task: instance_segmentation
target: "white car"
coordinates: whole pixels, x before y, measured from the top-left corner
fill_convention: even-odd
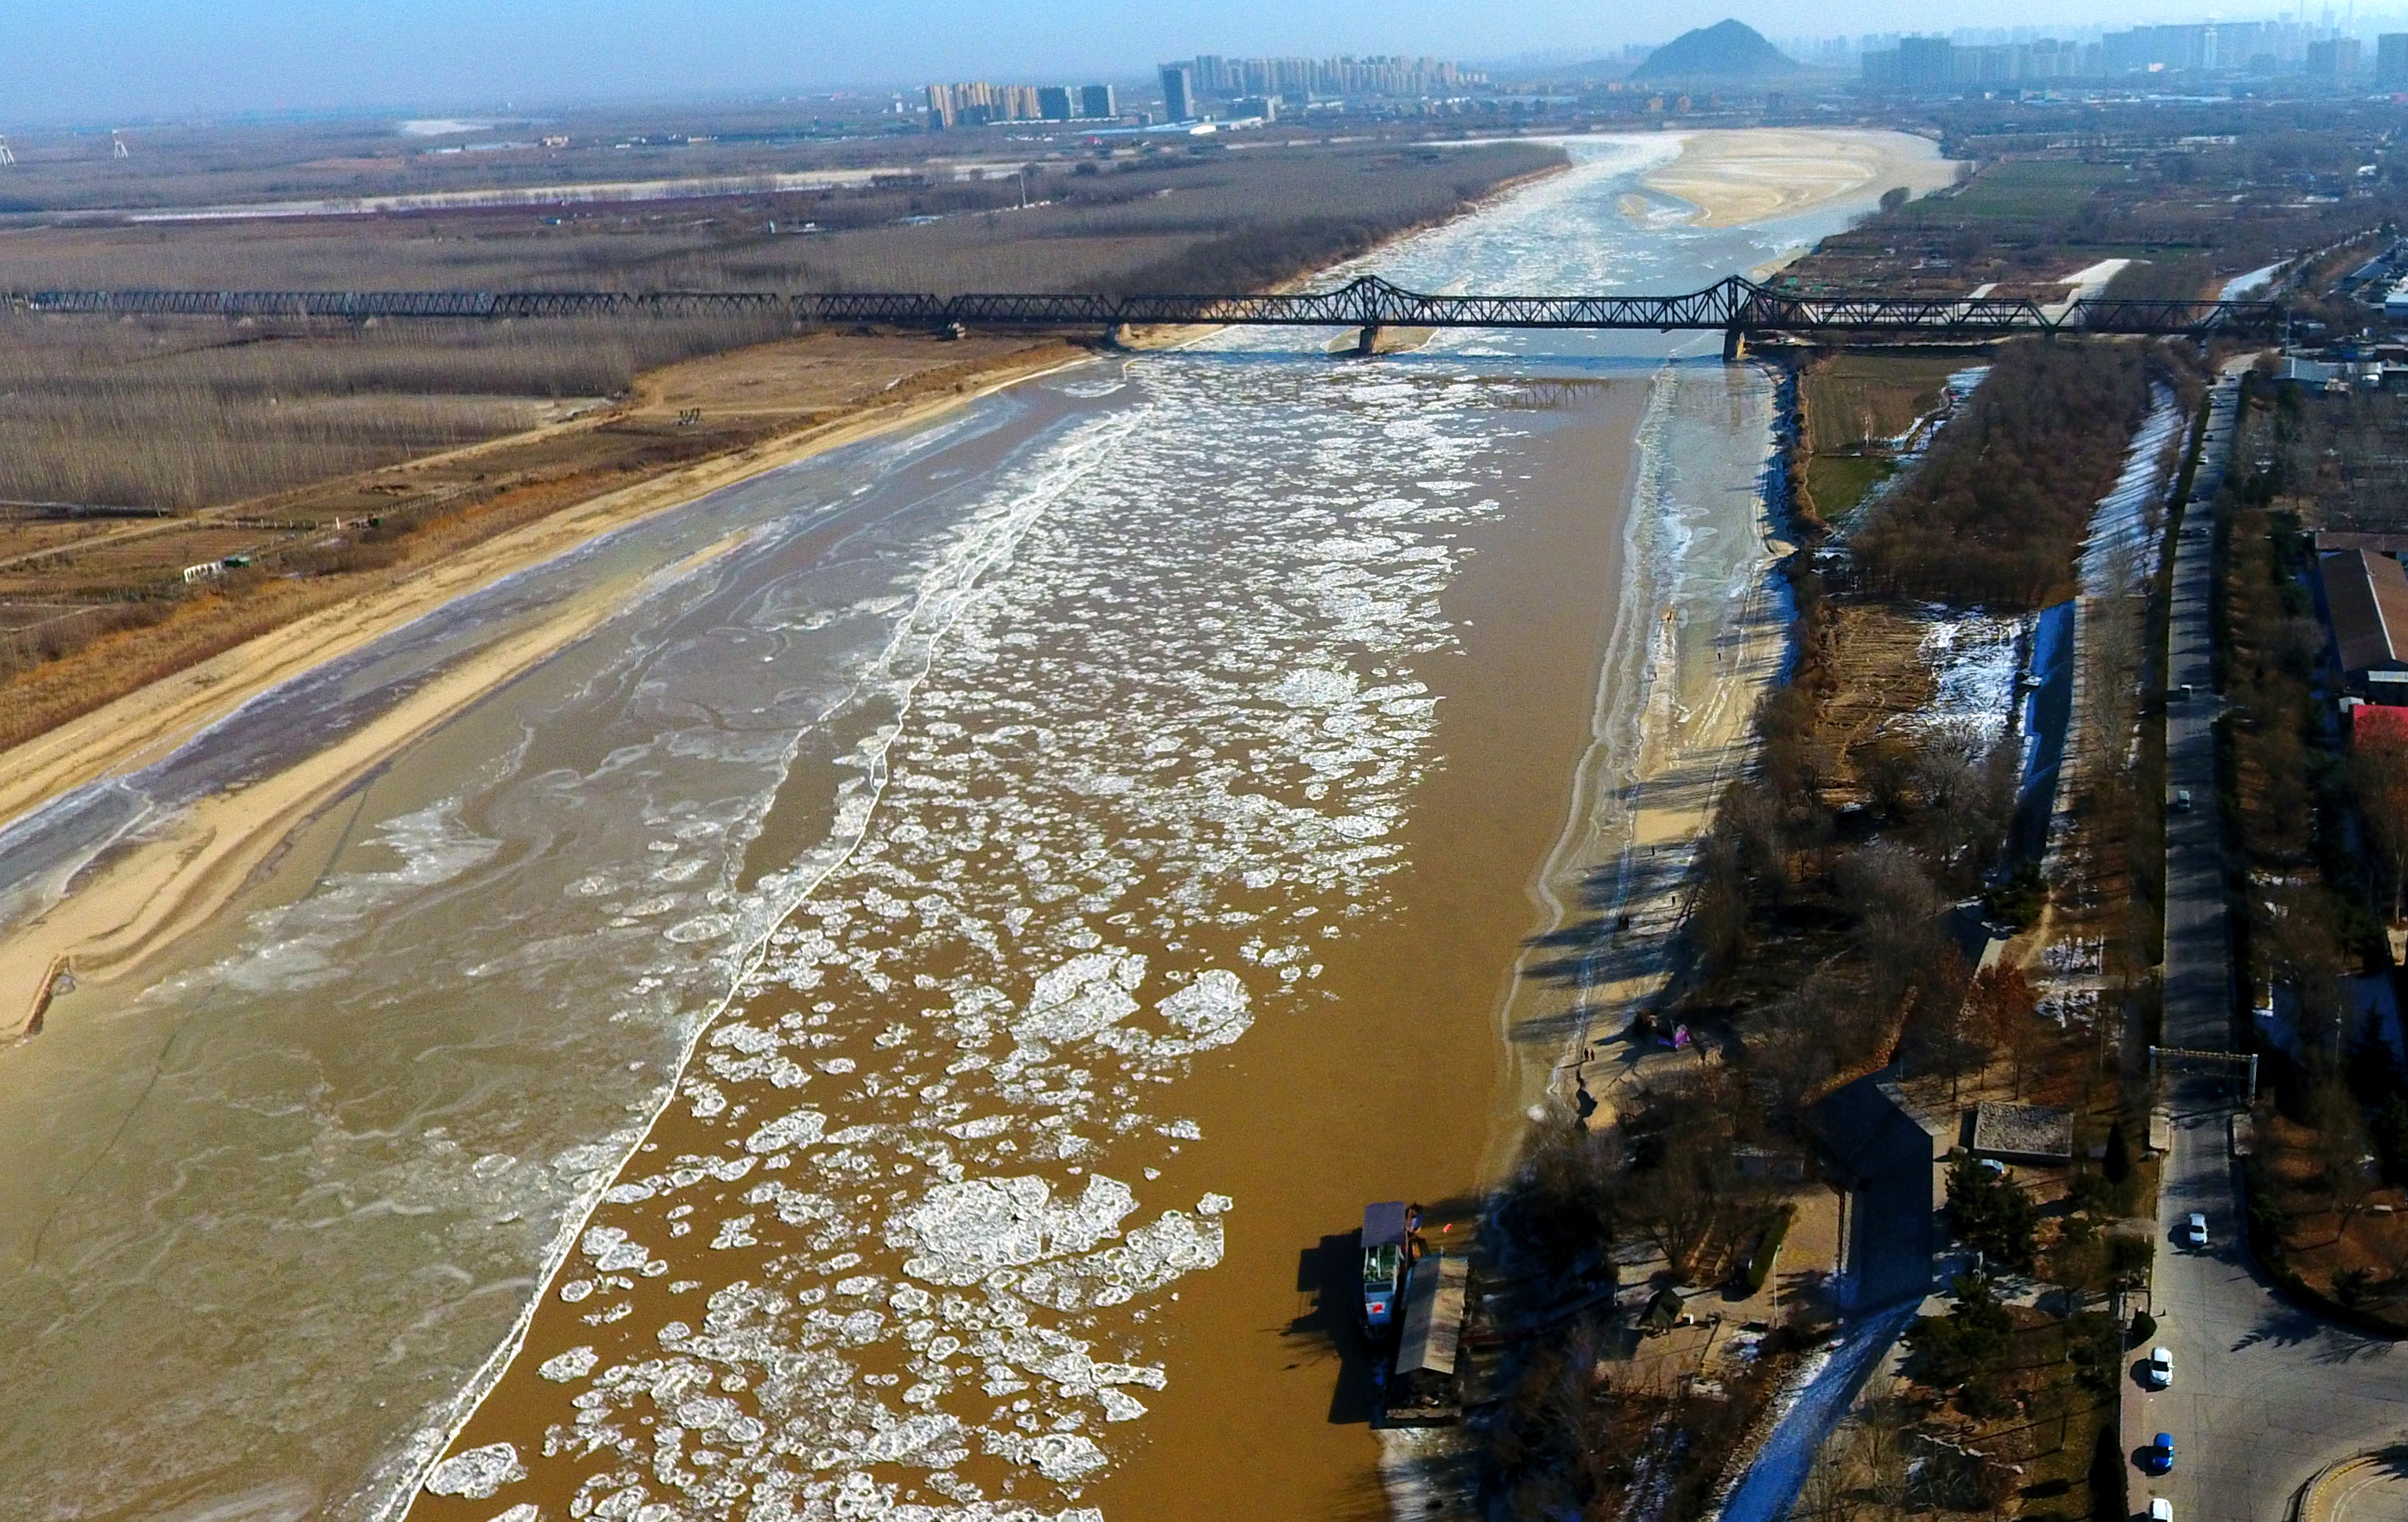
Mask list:
[[[2208,1243],[2209,1238],[2206,1219],[2203,1213],[2195,1212],[2187,1214],[2183,1230],[2183,1241],[2188,1245],[2195,1248],[2204,1248]]]
[[[2173,1510],[2170,1500],[2161,1497],[2152,1497],[2150,1501],[2147,1515],[2150,1522],[2173,1522]]]
[[[2159,1389],[2170,1388],[2172,1376],[2172,1361],[2170,1350],[2162,1345],[2151,1349],[2145,1367],[2146,1378],[2153,1386]]]

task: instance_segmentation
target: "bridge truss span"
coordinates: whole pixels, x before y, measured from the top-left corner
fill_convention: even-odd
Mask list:
[[[1784,333],[1809,338],[1877,336],[1979,341],[2021,334],[2086,333],[2197,337],[2216,330],[2279,331],[2285,309],[2272,302],[2152,301],[2092,298],[2047,307],[2026,298],[1797,294],[1730,277],[1699,291],[1672,294],[1427,294],[1364,276],[1338,288],[1316,292],[1185,294],[838,293],[695,292],[222,291],[104,290],[7,293],[13,309],[53,314],[463,320],[777,315],[806,324],[950,330],[1053,330],[1195,325],[1673,331],[1715,331],[1736,337]]]

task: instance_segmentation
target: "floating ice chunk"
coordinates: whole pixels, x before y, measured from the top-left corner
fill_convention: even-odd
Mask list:
[[[930,1413],[904,1417],[892,1426],[872,1434],[862,1449],[863,1457],[875,1462],[906,1462],[939,1468],[950,1467],[968,1457],[965,1436],[960,1422],[950,1414]]]
[[[1032,1438],[1010,1438],[1002,1449],[1006,1457],[1034,1468],[1055,1482],[1069,1482],[1092,1472],[1106,1463],[1106,1457],[1092,1440],[1073,1432],[1046,1432]]]
[[[1156,1008],[1173,1024],[1181,1027],[1198,1047],[1216,1047],[1237,1040],[1252,1025],[1248,991],[1235,973],[1213,968],[1199,973],[1190,984],[1159,1002]]]
[[[1010,1129],[1015,1118],[1008,1114],[996,1114],[978,1118],[944,1127],[947,1133],[959,1139],[975,1140],[996,1136]]]
[[[765,1124],[745,1142],[746,1152],[758,1155],[782,1151],[817,1141],[822,1134],[826,1117],[816,1112],[799,1111]]]
[[[1202,1197],[1197,1207],[1198,1213],[1207,1216],[1215,1216],[1224,1213],[1233,1207],[1235,1201],[1229,1197],[1215,1192]]]
[[[1143,982],[1147,958],[1117,950],[1102,950],[1076,956],[1038,979],[1025,1012],[1010,1028],[1022,1041],[1064,1041],[1088,1038],[1140,1008],[1131,992]]]
[[[710,1034],[710,1045],[738,1050],[749,1057],[756,1057],[763,1053],[774,1053],[778,1048],[778,1033],[738,1021],[730,1026],[722,1026]]]
[[[541,1515],[540,1509],[533,1502],[521,1502],[495,1515],[490,1522],[540,1522]]]
[[[598,1227],[588,1230],[582,1239],[581,1247],[586,1256],[595,1259],[597,1271],[606,1273],[641,1268],[652,1256],[641,1244],[630,1241],[623,1228],[612,1227]]]
[[[746,1214],[724,1220],[710,1246],[717,1251],[756,1245],[758,1242],[750,1229],[756,1220],[755,1215]]]
[[[527,1472],[512,1445],[506,1441],[466,1451],[437,1464],[424,1484],[426,1492],[440,1496],[458,1496],[472,1500],[487,1500],[504,1485],[525,1479]]]
[[[1352,672],[1316,668],[1289,671],[1269,686],[1266,695],[1273,700],[1298,708],[1329,708],[1352,704],[1355,699],[1359,686],[1358,679]]]
[[[1103,1407],[1106,1420],[1115,1422],[1129,1420],[1145,1414],[1148,1408],[1137,1399],[1111,1386],[1103,1386],[1096,1391],[1097,1397]]]
[[[911,1277],[957,1286],[978,1283],[997,1269],[1034,1264],[1056,1256],[1089,1252],[1098,1242],[1118,1233],[1119,1224],[1137,1205],[1126,1185],[1094,1174],[1077,1202],[1055,1204],[1047,1181],[1030,1176],[934,1185],[925,1199],[889,1225],[888,1242],[911,1254],[903,1269]]]
[[[559,1297],[564,1302],[577,1303],[590,1297],[597,1287],[592,1280],[579,1279],[564,1284],[559,1292]]]
[[[538,1366],[538,1372],[544,1379],[566,1384],[589,1374],[598,1360],[598,1355],[591,1345],[580,1345],[569,1349],[544,1361]]]

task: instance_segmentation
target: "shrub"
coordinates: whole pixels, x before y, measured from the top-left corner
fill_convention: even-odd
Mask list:
[[[2030,1267],[2035,1250],[2038,1212],[2028,1198],[2007,1177],[1968,1154],[1960,1154],[1948,1174],[1948,1211],[1952,1228],[1959,1239],[2000,1262],[2023,1270]]]

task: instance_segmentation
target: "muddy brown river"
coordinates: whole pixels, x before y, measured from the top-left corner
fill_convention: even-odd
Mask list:
[[[234,719],[150,773],[89,792],[0,836],[0,892],[33,889],[217,778],[316,743],[552,599],[622,587],[625,611],[394,758],[291,843],[273,873],[150,986],[65,996],[41,1039],[0,1058],[0,1243],[19,1289],[0,1304],[0,1357],[33,1400],[0,1411],[0,1486],[31,1517],[452,1519],[1386,1515],[1382,1454],[1351,1345],[1348,1236],[1368,1199],[1465,1200],[1504,1167],[1568,1041],[1515,980],[1526,939],[1555,923],[1613,768],[1658,670],[1711,669],[1727,610],[1763,598],[1771,379],[1654,337],[1446,335],[1418,353],[1332,362],[1326,334],[1229,333],[1183,352],[1100,361],[1012,389],[926,428],[775,471],[497,588]],[[1427,290],[1685,289],[1761,262],[1846,216],[1717,232],[1632,221],[1621,204],[1664,141],[1584,139],[1571,172],[1360,266]]]

